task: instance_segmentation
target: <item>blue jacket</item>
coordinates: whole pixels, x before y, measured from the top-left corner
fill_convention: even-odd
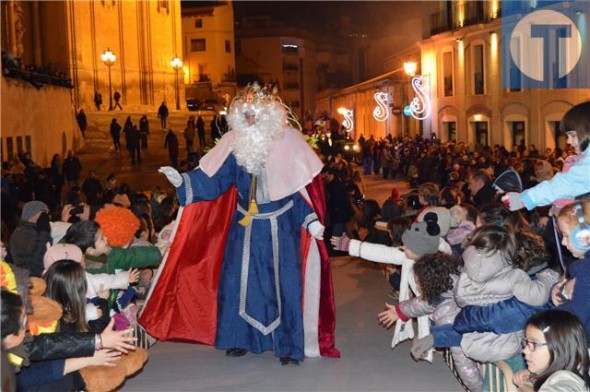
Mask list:
[[[587,251],[582,259],[575,261],[570,264],[569,270],[571,278],[576,278],[576,280],[572,298],[568,301],[557,307],[557,309],[569,311],[578,317],[584,326],[589,344],[590,342],[590,306],[588,298],[590,297],[590,251]]]
[[[557,200],[564,199],[572,199],[576,196],[590,192],[590,146],[580,155],[580,159],[566,172],[558,173],[552,178],[522,192],[521,195],[522,200],[528,210],[534,209],[535,207],[548,205]]]

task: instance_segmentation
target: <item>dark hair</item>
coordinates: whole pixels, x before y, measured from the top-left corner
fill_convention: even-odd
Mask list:
[[[438,206],[440,203],[440,191],[438,185],[428,182],[421,185],[418,190],[419,195],[423,198],[426,203],[431,206]]]
[[[492,203],[484,206],[480,209],[479,218],[486,224],[490,224],[508,228],[509,230],[514,231],[527,228],[528,224],[520,212],[516,211],[512,212],[507,209],[503,203]]]
[[[372,229],[375,223],[376,216],[381,214],[381,210],[376,200],[371,199],[367,199],[362,203],[361,208],[362,215],[359,222],[360,226],[370,229]]]
[[[495,225],[484,225],[473,231],[469,245],[473,246],[480,252],[488,254],[493,254],[497,252],[501,252],[508,263],[512,263],[515,252],[515,243],[514,238],[510,231],[503,227]]]
[[[545,248],[545,243],[542,237],[539,235],[527,230],[519,230],[514,233],[516,248],[514,258],[514,266],[526,272],[530,271],[535,266],[540,265],[549,261],[550,257]]]
[[[575,315],[569,312],[561,310],[550,310],[533,315],[527,322],[525,328],[530,326],[538,329],[543,332],[546,340],[550,356],[550,362],[548,368],[541,373],[533,376],[534,382],[534,388],[537,392],[550,376],[556,372],[562,370],[567,370],[577,375],[582,378],[588,387],[590,379],[588,374],[590,363],[587,344],[587,339],[583,325]]]
[[[484,182],[484,184],[488,184],[491,183],[491,178],[489,174],[486,170],[480,169],[479,169],[472,174],[471,177],[475,179],[478,179]]]
[[[1,336],[2,340],[10,335],[17,335],[20,331],[22,327],[21,324],[21,317],[23,309],[23,302],[20,296],[7,290],[3,287],[1,290]]]
[[[410,227],[412,222],[410,218],[404,217],[398,217],[390,220],[387,225],[387,229],[389,234],[392,241],[392,246],[396,247],[402,245],[402,234]]]
[[[72,260],[59,260],[50,266],[44,275],[44,278],[47,284],[46,296],[61,304],[63,308],[63,315],[62,317],[65,322],[75,324],[77,332],[88,332],[88,327],[85,314],[86,302],[85,298],[87,290],[87,284],[84,269],[80,263]]]
[[[578,138],[581,153],[584,152],[590,144],[590,100],[576,105],[566,112],[560,123],[560,130],[565,133],[568,132],[575,132]]]
[[[466,219],[471,222],[475,224],[480,213],[479,212],[473,205],[465,203],[461,203],[463,204],[460,204],[460,207],[466,211]]]
[[[100,227],[95,221],[81,221],[73,224],[69,227],[62,241],[67,244],[71,244],[75,245],[81,249],[84,254],[88,248],[94,247],[96,240],[96,235]]]
[[[454,285],[454,281],[451,275],[459,275],[459,264],[455,258],[449,255],[441,253],[434,253],[432,254],[427,254],[418,259],[414,266],[414,271],[422,293],[423,298],[431,304],[435,302],[442,294],[452,289]]]

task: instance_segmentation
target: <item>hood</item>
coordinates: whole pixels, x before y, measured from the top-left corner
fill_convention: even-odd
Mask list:
[[[491,253],[487,253],[477,250],[474,246],[470,246],[463,252],[464,269],[468,277],[472,280],[479,283],[485,282],[505,269],[509,264],[500,252]]]

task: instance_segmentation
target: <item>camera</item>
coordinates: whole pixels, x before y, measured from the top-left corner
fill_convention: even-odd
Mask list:
[[[84,205],[80,204],[79,204],[75,206],[70,210],[70,215],[73,216],[80,214],[84,212]]]

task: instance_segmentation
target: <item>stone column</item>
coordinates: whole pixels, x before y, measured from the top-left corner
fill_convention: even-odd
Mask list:
[[[32,13],[33,39],[33,56],[35,65],[39,66],[43,66],[43,60],[41,48],[42,48],[40,19],[39,8],[39,1],[35,1],[31,3],[32,7]]]

